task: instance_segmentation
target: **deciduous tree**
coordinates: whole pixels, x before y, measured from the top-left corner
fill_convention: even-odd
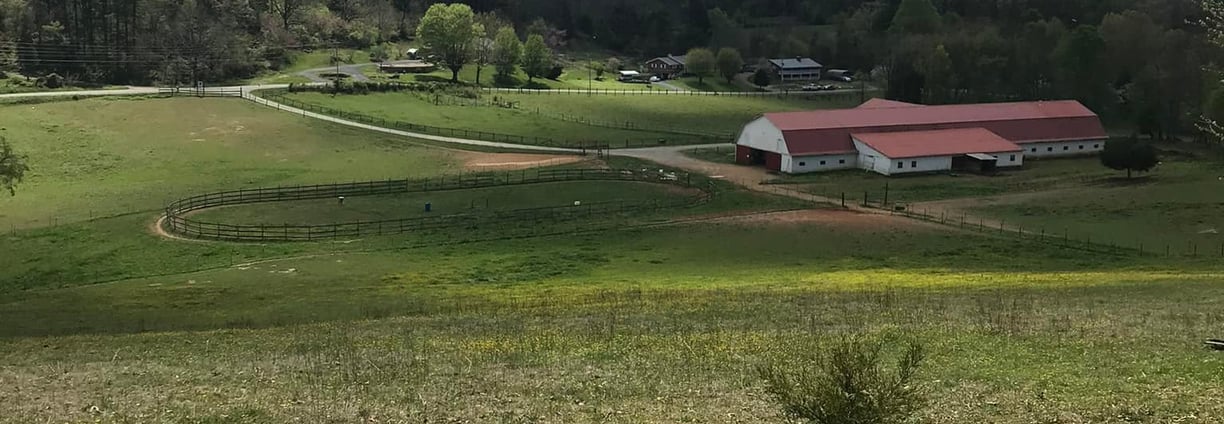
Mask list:
[[[709,49],[701,48],[695,48],[688,51],[685,63],[685,68],[687,72],[697,76],[699,85],[704,82],[704,78],[714,75],[717,70],[717,62],[714,54]]]
[[[941,26],[941,16],[930,0],[902,0],[899,5],[892,21],[890,31],[899,34],[928,34],[938,32]]]
[[[725,47],[719,50],[717,57],[717,66],[720,74],[726,79],[728,83],[731,83],[736,75],[740,72],[743,67],[744,63],[743,59],[738,50],[729,47]]]
[[[537,34],[532,34],[528,38],[523,48],[523,54],[522,65],[529,78],[529,82],[535,78],[545,76],[553,66],[553,54],[541,35]]]
[[[468,5],[457,3],[453,4],[434,4],[426,12],[417,28],[417,36],[428,51],[436,56],[439,61],[452,71],[452,82],[459,82],[458,75],[463,66],[472,61],[474,55],[476,41],[483,31],[475,19],[475,14]]]
[[[493,60],[498,76],[503,77],[507,77],[514,74],[516,68],[521,60],[523,47],[513,27],[503,27],[497,34],[494,41],[494,56]]]
[[[26,164],[26,157],[15,153],[10,145],[5,138],[0,137],[0,189],[9,191],[11,195],[15,195],[15,188],[17,184],[23,180],[25,173],[29,168]]]
[[[1130,138],[1109,140],[1100,155],[1100,160],[1103,165],[1113,170],[1126,170],[1128,179],[1132,177],[1132,171],[1146,172],[1155,167],[1159,162],[1158,154],[1154,146],[1150,143],[1138,140],[1137,138]]]

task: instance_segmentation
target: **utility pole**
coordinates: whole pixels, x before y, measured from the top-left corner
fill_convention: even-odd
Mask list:
[[[338,50],[338,44],[333,44],[333,53],[332,60],[335,65],[335,69],[333,77],[333,97],[339,92],[340,84],[340,64]]]

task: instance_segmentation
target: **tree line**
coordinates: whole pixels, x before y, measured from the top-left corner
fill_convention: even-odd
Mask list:
[[[601,50],[632,61],[705,47],[717,58],[722,49],[734,49],[750,64],[769,58],[807,56],[831,67],[853,69],[887,87],[889,98],[930,103],[1075,98],[1112,120],[1133,122],[1137,132],[1159,137],[1190,131],[1200,115],[1224,116],[1224,98],[1211,65],[1220,56],[1202,22],[1209,14],[1200,0],[691,0],[664,2],[647,0],[472,0],[453,2],[470,6],[474,26],[464,62],[479,65],[501,65],[498,74],[510,74],[509,61],[521,66],[530,78],[546,77],[554,67],[540,43],[550,50]],[[420,0],[0,0],[0,69],[38,77],[53,73],[81,81],[180,84],[198,81],[233,81],[285,66],[295,52],[336,47],[364,48],[415,38],[430,7],[442,1]],[[498,37],[508,27],[524,42],[516,62],[509,37]],[[698,70],[706,70],[707,56],[698,50]],[[699,72],[702,78],[721,73]]]

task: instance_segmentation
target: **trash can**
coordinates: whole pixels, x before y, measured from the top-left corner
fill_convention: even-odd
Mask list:
[[[432,204],[427,202],[424,208],[425,212],[431,212],[432,208]]]

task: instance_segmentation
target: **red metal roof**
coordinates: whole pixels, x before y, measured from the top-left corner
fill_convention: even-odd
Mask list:
[[[983,128],[966,128],[962,129],[877,133],[854,133],[852,137],[890,158],[906,158],[959,155],[975,153],[997,153],[1022,151],[1021,147]]]
[[[1053,101],[1049,102],[1035,102],[872,108],[815,111],[765,114],[765,118],[783,132],[789,155],[806,155],[850,153],[855,151],[850,135],[856,133],[870,133],[968,128],[984,128],[1011,142],[1019,144],[1048,141],[1105,139],[1107,135],[1097,115],[1076,101]]]
[[[877,98],[873,98],[858,106],[856,109],[870,109],[893,108],[918,107],[922,107],[923,105]]]

